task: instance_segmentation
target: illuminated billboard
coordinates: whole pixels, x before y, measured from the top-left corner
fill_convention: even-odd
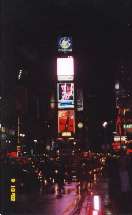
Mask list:
[[[124,124],[123,127],[126,133],[132,133],[132,124]]]
[[[64,108],[62,109],[69,108],[74,108],[74,83],[58,83],[57,91],[58,103],[58,108]]]
[[[58,37],[57,44],[58,48],[58,52],[71,52],[72,50],[72,37],[66,36],[62,36],[64,37]]]
[[[73,57],[67,57],[63,58],[57,58],[57,77],[58,81],[67,81],[71,80],[70,81],[74,79],[74,61]]]
[[[63,137],[64,135],[62,134],[70,134],[67,136],[72,136],[75,132],[75,115],[74,110],[59,110],[58,113],[58,133],[62,135]]]

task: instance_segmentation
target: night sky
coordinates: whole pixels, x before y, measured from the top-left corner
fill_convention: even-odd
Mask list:
[[[49,92],[49,87],[56,71],[55,64],[55,58],[57,53],[56,46],[56,41],[57,35],[68,33],[73,36],[73,53],[75,57],[76,65],[76,71],[80,86],[82,86],[86,97],[86,101],[88,101],[90,96],[95,97],[94,105],[98,120],[109,119],[113,118],[114,104],[114,81],[117,71],[118,73],[120,63],[126,59],[132,60],[132,44],[131,40],[132,36],[132,3],[128,0],[123,1],[97,0],[86,0],[80,1],[76,0],[58,0],[38,1],[14,0],[13,2],[6,0],[7,3],[5,13],[8,14],[7,18],[10,25],[8,28],[10,29],[10,40],[14,49],[16,59],[16,63],[24,65],[32,71],[33,80],[38,82],[40,90],[44,91],[46,97]]]

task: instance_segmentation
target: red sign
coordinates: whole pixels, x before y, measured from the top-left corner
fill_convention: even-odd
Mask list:
[[[72,134],[75,133],[75,115],[74,110],[62,110],[58,111],[58,131],[59,135],[61,133],[62,135],[62,132],[71,132]]]

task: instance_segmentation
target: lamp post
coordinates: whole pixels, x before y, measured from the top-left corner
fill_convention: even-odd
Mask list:
[[[34,152],[37,157],[37,151],[38,153],[37,147],[38,141],[39,140],[35,139],[32,141],[34,142],[35,150]]]
[[[108,122],[106,121],[105,120],[102,124],[102,126],[104,129],[103,128],[104,132],[104,147],[103,147],[106,152],[107,146],[107,137],[106,128],[107,130]]]

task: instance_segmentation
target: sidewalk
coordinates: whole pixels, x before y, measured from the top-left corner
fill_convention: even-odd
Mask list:
[[[115,214],[112,207],[112,203],[110,199],[109,192],[109,184],[108,179],[102,176],[97,183],[94,188],[93,192],[97,193],[100,197],[101,196],[102,205],[103,209],[105,215],[118,215],[116,214]]]
[[[119,197],[115,197],[114,194],[110,198],[109,191],[109,179],[105,177],[102,177],[97,183],[94,188],[94,191],[98,193],[97,194],[101,196],[103,204],[104,210],[104,214],[107,215],[132,215],[132,211],[130,212],[124,212],[122,208],[122,206],[119,199],[120,198],[120,194],[115,195]],[[123,203],[125,204],[124,201]]]

